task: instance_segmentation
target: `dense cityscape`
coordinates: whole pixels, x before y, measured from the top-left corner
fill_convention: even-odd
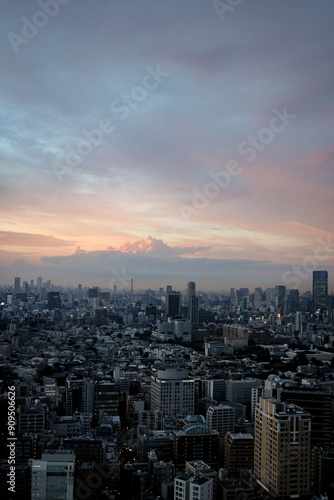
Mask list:
[[[102,290],[98,287],[58,287],[40,277],[27,283],[17,276],[12,286],[2,287],[0,294],[1,356],[1,492],[14,480],[16,498],[9,489],[2,498],[39,499],[197,499],[234,499],[333,498],[334,446],[333,392],[334,388],[334,295],[328,293],[328,271],[313,271],[313,290],[302,294],[283,285],[251,291],[246,287],[219,294],[200,292],[191,280],[184,291],[173,290],[173,286],[137,291],[132,278],[128,289]],[[7,443],[11,429],[16,439]]]
[[[334,0],[312,0],[10,0],[1,2],[0,148],[0,500],[334,500],[334,149],[333,145],[334,89]]]

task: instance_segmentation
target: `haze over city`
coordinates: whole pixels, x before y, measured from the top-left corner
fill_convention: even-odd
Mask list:
[[[137,287],[162,286],[171,281],[177,288],[194,278],[201,289],[223,290],[233,286],[271,286],[283,284],[310,291],[312,270],[324,268],[333,273],[333,36],[332,23],[334,11],[333,2],[244,1],[224,11],[217,2],[106,2],[58,2],[56,12],[39,14],[39,3],[20,0],[2,5],[3,27],[1,91],[1,204],[0,261],[1,283],[12,283],[16,275],[28,280],[42,274],[56,283],[107,287],[116,273],[134,277]],[[300,266],[304,277],[297,276],[293,266]]]

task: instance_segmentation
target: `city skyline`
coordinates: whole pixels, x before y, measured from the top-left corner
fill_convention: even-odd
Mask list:
[[[242,292],[242,295],[254,295],[255,302],[261,302],[261,296],[267,292],[274,294],[277,300],[277,306],[282,309],[287,298],[291,295],[292,300],[298,300],[300,291],[305,296],[312,297],[314,303],[317,308],[325,308],[327,298],[334,293],[334,291],[328,288],[328,270],[313,271],[312,276],[312,288],[304,292],[298,288],[290,288],[284,285],[276,285],[272,284],[266,287],[234,287],[215,289],[208,289],[201,287],[197,287],[198,283],[192,281],[184,282],[178,281],[178,286],[175,282],[168,281],[160,282],[152,288],[149,286],[143,287],[141,282],[135,283],[134,277],[125,274],[125,269],[123,269],[121,274],[114,270],[114,278],[108,282],[108,286],[100,286],[95,282],[91,284],[74,283],[76,284],[53,282],[47,275],[47,279],[41,276],[36,277],[22,278],[19,276],[15,276],[11,283],[0,283],[0,287],[4,290],[7,285],[8,288],[7,293],[25,293],[56,290],[67,290],[65,289],[77,290],[80,294],[84,291],[111,291],[115,293],[127,293],[131,295],[151,291],[160,295],[164,294],[166,297],[167,312],[169,308],[168,304],[171,299],[175,302],[172,307],[179,308],[183,302],[189,310],[195,308],[192,314],[198,315],[198,295],[214,293],[235,298],[238,292]],[[319,282],[319,275],[321,278]]]
[[[0,272],[3,282],[11,283],[14,277],[48,275],[54,282],[105,286],[124,272],[146,287],[173,280],[177,284],[193,279],[206,289],[284,285],[304,291],[312,289],[312,270],[328,269],[330,286],[334,265],[333,197],[332,69],[334,4],[329,0],[315,3],[238,1],[224,11],[220,2],[196,3],[169,1],[163,6],[152,1],[127,3],[62,1],[18,2],[3,4],[3,41],[2,45],[0,167],[2,172],[0,242]]]

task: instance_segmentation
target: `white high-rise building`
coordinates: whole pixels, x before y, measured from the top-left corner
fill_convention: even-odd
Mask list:
[[[162,411],[165,415],[172,416],[180,415],[185,416],[194,413],[195,395],[195,380],[188,378],[188,370],[169,369],[171,370],[158,370],[157,374],[151,376],[151,410],[156,411]]]

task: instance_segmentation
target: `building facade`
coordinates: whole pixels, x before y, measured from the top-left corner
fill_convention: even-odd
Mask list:
[[[256,410],[254,452],[254,475],[259,484],[269,493],[271,498],[288,498],[294,495],[307,499],[310,492],[310,460],[311,416],[299,407],[283,403],[273,398],[260,398],[259,406]]]

